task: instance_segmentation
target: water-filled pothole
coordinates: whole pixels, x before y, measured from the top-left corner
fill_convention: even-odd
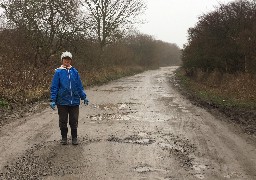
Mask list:
[[[133,135],[126,137],[122,139],[122,138],[115,137],[113,134],[112,136],[110,136],[107,140],[111,142],[126,143],[136,144],[145,145],[153,144],[155,141],[155,140],[148,137],[146,137],[138,135]]]

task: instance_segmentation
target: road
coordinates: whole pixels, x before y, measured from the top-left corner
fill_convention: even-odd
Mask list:
[[[256,179],[256,145],[253,137],[243,134],[240,130],[220,117],[215,117],[205,110],[192,104],[175,89],[170,81],[170,77],[174,76],[174,72],[177,67],[166,67],[156,70],[151,70],[134,76],[122,78],[104,85],[90,88],[87,92],[90,102],[89,106],[80,105],[80,112],[78,133],[80,145],[76,146],[71,145],[69,135],[69,144],[65,146],[59,145],[60,135],[57,110],[53,111],[49,107],[39,113],[12,122],[1,128],[0,135],[0,179],[26,179],[65,180],[69,179],[94,180],[102,179],[113,180],[152,180],[223,179]]]

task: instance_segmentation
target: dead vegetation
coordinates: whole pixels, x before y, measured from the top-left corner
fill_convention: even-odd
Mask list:
[[[216,112],[226,116],[231,122],[239,125],[243,128],[246,133],[251,134],[256,134],[256,90],[256,79],[255,75],[242,73],[234,75],[235,74],[222,74],[218,72],[206,73],[199,71],[196,74],[193,78],[186,76],[182,68],[177,71],[175,83],[176,81],[179,85],[179,90],[195,104],[206,108],[210,110],[216,114]]]

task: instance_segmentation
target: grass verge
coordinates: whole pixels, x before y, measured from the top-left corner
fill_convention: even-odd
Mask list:
[[[256,134],[256,99],[255,84],[256,80],[255,77],[242,74],[238,75],[226,75],[216,76],[216,73],[208,74],[200,73],[200,75],[197,74],[195,77],[187,77],[181,67],[176,72],[176,81],[179,85],[179,90],[195,104],[201,106],[210,110],[216,110],[227,117],[231,121],[242,126],[246,133],[251,134]]]

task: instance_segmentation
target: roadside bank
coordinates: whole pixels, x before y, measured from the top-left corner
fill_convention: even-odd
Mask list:
[[[230,123],[233,123],[241,127],[245,133],[249,134],[256,135],[256,104],[254,86],[255,77],[250,76],[246,75],[237,75],[232,77],[227,75],[216,75],[216,73],[208,74],[203,74],[203,73],[192,78],[185,75],[184,69],[179,68],[176,72],[174,77],[170,77],[170,82],[186,97],[194,104],[205,108],[216,115],[224,115],[228,119]]]

